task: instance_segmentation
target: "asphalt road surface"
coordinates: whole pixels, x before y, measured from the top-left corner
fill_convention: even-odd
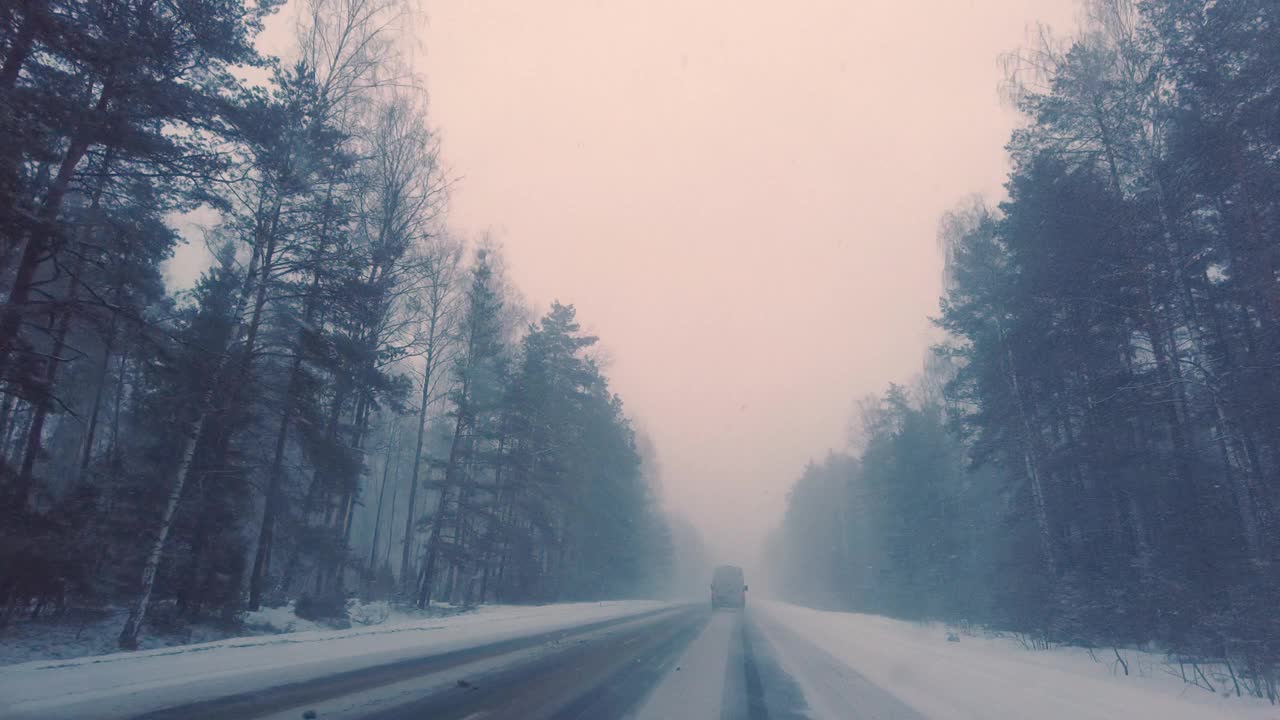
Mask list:
[[[826,658],[815,648],[749,611],[713,611],[701,605],[689,605],[607,622],[331,676],[317,680],[168,709],[143,716],[147,720],[211,720],[215,719],[312,720],[607,720],[618,717],[642,720],[790,720],[821,716],[918,720],[902,703]],[[829,693],[823,692],[826,709],[814,714],[799,683],[784,670],[775,644],[785,647],[790,667],[803,667],[809,687],[821,691],[829,684],[844,692],[833,709]]]

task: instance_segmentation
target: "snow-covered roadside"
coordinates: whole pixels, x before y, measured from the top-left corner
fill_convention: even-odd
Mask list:
[[[230,638],[293,632],[334,630],[348,627],[409,622],[458,614],[463,609],[437,604],[426,610],[408,609],[383,601],[361,602],[353,599],[348,603],[346,619],[327,623],[308,620],[297,616],[293,606],[271,607],[247,613],[236,626],[224,626],[208,622],[174,624],[172,628],[164,628],[164,612],[153,612],[152,617],[157,619],[140,638],[140,649],[149,650],[225,640]],[[15,621],[0,631],[0,666],[42,660],[66,659],[118,652],[118,635],[128,613],[127,607],[112,607],[99,610],[71,609],[64,616]]]
[[[61,616],[31,620],[23,619],[13,622],[0,630],[0,666],[43,660],[63,659],[118,652],[118,637],[128,613],[126,608],[113,607],[99,610],[74,609]],[[168,631],[149,627],[140,638],[140,649],[147,650],[182,645],[217,641],[236,636],[271,631],[246,628],[239,630],[221,628],[209,623],[193,623]]]
[[[267,607],[246,613],[243,618],[243,625],[249,634],[273,634],[344,629],[348,627],[399,624],[451,616],[470,611],[463,607],[437,603],[426,609],[395,605],[387,601],[373,601],[365,602],[352,599],[347,602],[345,618],[337,621],[324,622],[308,620],[297,615],[294,603],[278,607]]]
[[[119,653],[66,660],[39,661],[0,667],[0,717],[114,717],[317,678],[332,674],[634,615],[661,608],[667,604],[650,600],[537,606],[488,606],[464,615],[330,631],[314,631],[235,639],[131,653]]]
[[[754,607],[781,626],[830,655],[869,682],[890,693],[928,719],[1015,720],[1032,716],[1046,720],[1106,720],[1147,717],[1175,720],[1280,719],[1280,708],[1255,699],[1222,698],[1188,685],[1164,671],[1161,656],[1129,652],[1130,676],[1090,657],[1078,647],[1030,652],[1010,638],[963,637],[959,643],[947,642],[944,630],[870,615],[819,611],[776,602],[757,602]],[[806,697],[816,689],[805,683]]]

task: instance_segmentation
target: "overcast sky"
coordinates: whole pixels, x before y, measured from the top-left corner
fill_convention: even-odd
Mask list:
[[[936,311],[941,277],[935,234],[938,216],[975,190],[997,198],[1006,168],[1002,148],[1017,117],[998,99],[999,54],[1020,45],[1035,21],[1065,29],[1076,13],[1072,0],[854,0],[832,1],[658,0],[537,2],[430,0],[421,68],[429,80],[432,120],[443,132],[445,157],[460,179],[451,205],[453,224],[471,232],[492,227],[504,241],[513,277],[532,303],[571,302],[608,350],[614,387],[659,449],[667,504],[683,510],[727,561],[749,553],[779,517],[788,489],[808,459],[844,445],[846,421],[855,399],[917,374],[931,336],[928,317]]]
[[[444,155],[457,180],[450,208],[451,224],[469,235],[492,229],[505,245],[510,275],[539,310],[555,298],[576,305],[585,327],[601,336],[615,390],[658,447],[666,504],[692,519],[724,560],[747,562],[782,510],[787,490],[808,460],[844,446],[847,419],[855,399],[916,375],[932,335],[927,318],[937,310],[941,265],[934,235],[939,215],[973,191],[998,198],[1006,166],[1002,148],[1017,117],[1000,102],[998,55],[1021,44],[1036,21],[1065,30],[1076,13],[1073,0],[594,0],[421,0],[425,17],[415,62],[429,84],[431,122],[442,132]],[[194,276],[193,250],[181,253],[174,274]]]

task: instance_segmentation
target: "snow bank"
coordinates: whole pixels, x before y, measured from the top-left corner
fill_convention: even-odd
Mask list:
[[[252,634],[270,633],[275,634],[344,629],[348,626],[369,626],[387,624],[400,624],[460,614],[464,609],[437,602],[427,609],[408,608],[395,605],[387,601],[362,601],[352,598],[346,605],[346,618],[334,623],[317,622],[300,617],[296,614],[295,603],[291,602],[287,606],[268,607],[246,613],[243,620],[244,627]]]
[[[343,672],[638,614],[666,606],[652,600],[536,606],[485,606],[470,614],[339,630],[296,632],[288,634],[230,639],[206,643],[130,653],[119,653],[66,660],[47,660],[0,667],[0,717],[121,717],[175,705],[298,682]]]
[[[245,613],[243,624],[250,631],[276,634],[315,631],[327,629],[318,623],[296,616],[293,602],[286,606],[272,607],[264,607],[258,610]]]
[[[128,614],[125,608],[107,608],[102,610],[71,609],[63,616],[15,621],[0,631],[0,666],[31,661],[69,658],[118,652],[118,636]],[[220,627],[205,622],[159,629],[151,627],[139,638],[141,649],[145,650],[216,641],[247,633],[232,628]],[[248,634],[254,634],[254,630],[248,628]]]
[[[317,622],[298,617],[291,602],[288,606],[264,608],[245,614],[241,626],[229,626],[205,622],[175,623],[167,627],[162,621],[150,623],[140,638],[140,649],[147,650],[210,642],[243,636],[329,630],[355,626],[403,623],[459,614],[463,609],[443,604],[435,604],[427,610],[395,606],[385,601],[363,602],[352,599],[347,605],[347,618],[336,623]],[[126,608],[110,607],[99,610],[72,608],[63,615],[15,621],[0,632],[0,666],[31,661],[74,658],[118,652],[117,639],[128,613]],[[163,611],[152,613],[153,619],[162,620]]]
[[[1254,698],[1221,697],[1184,683],[1178,675],[1170,675],[1161,656],[1124,650],[1132,674],[1125,676],[1121,668],[1093,660],[1084,649],[1073,647],[1031,652],[1011,638],[962,637],[960,642],[947,642],[945,629],[861,614],[819,611],[780,603],[762,602],[754,606],[765,611],[766,617],[845,664],[856,673],[895,696],[924,717],[936,719],[1011,720],[1033,717],[1043,720],[1113,720],[1117,718],[1159,718],[1163,720],[1215,720],[1231,718],[1280,719],[1280,709]],[[806,695],[815,689],[805,686]]]

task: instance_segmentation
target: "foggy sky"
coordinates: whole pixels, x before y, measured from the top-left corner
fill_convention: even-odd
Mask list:
[[[475,232],[492,227],[505,244],[512,276],[532,303],[574,302],[584,325],[602,336],[615,389],[656,444],[663,472],[665,502],[689,516],[724,560],[747,563],[759,540],[777,522],[788,489],[808,459],[844,445],[846,421],[855,399],[917,374],[932,334],[927,318],[937,311],[941,266],[934,236],[939,215],[972,191],[998,198],[1006,168],[1002,148],[1017,118],[998,98],[998,55],[1019,45],[1037,20],[1065,29],[1075,15],[1072,0],[901,0],[802,2],[656,0],[534,3],[430,0],[420,68],[428,77],[432,120],[442,130],[445,159],[460,178],[451,203],[452,225]]]
[[[778,522],[787,491],[808,460],[845,445],[846,423],[855,399],[916,375],[934,334],[927,319],[936,312],[942,266],[934,235],[939,215],[974,191],[998,199],[1007,167],[1002,148],[1018,117],[998,100],[999,54],[1017,47],[1037,20],[1065,30],[1075,13],[1073,0],[871,0],[768,2],[761,0],[559,0],[543,2],[426,0],[415,64],[428,80],[431,122],[442,133],[444,158],[455,178],[449,224],[471,237],[490,229],[504,244],[510,277],[539,312],[554,299],[575,304],[585,328],[600,335],[613,385],[659,452],[665,504],[694,522],[722,561],[749,565],[761,538]],[[201,267],[201,247],[181,249],[168,271],[171,284],[189,285]],[[280,52],[289,32],[274,21],[264,49]]]

